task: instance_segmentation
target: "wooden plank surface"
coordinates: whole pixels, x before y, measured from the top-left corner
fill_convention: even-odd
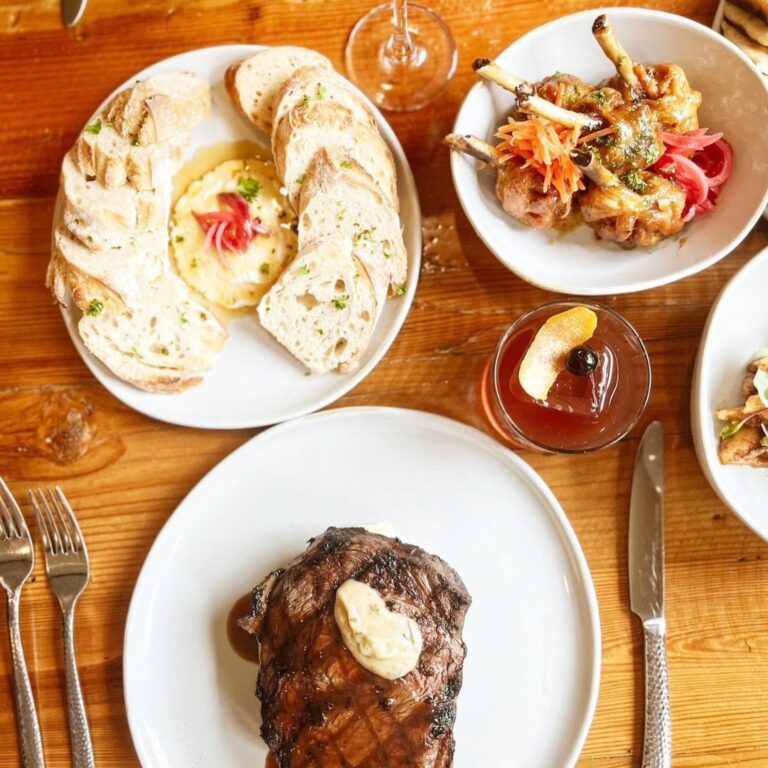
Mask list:
[[[340,66],[345,37],[368,3],[312,0],[211,0],[204,2],[92,0],[83,21],[73,32],[60,29],[57,0],[6,0],[0,7],[0,346],[0,472],[20,495],[30,485],[61,481],[78,512],[93,556],[93,582],[79,606],[79,654],[98,764],[104,768],[137,766],[125,718],[121,671],[122,635],[133,583],[156,533],[181,499],[208,470],[255,432],[188,430],[160,424],[130,411],[97,384],[75,351],[43,286],[59,162],[92,110],[106,94],[138,70],[159,59],[192,48],[230,42],[295,43],[319,48]],[[604,299],[634,322],[650,348],[656,382],[644,422],[622,444],[596,455],[573,458],[524,454],[560,498],[579,536],[594,575],[603,629],[603,675],[597,714],[579,766],[638,767],[642,736],[642,665],[640,629],[627,609],[626,544],[629,483],[638,437],[647,421],[662,418],[668,434],[668,617],[676,767],[768,766],[768,548],[730,514],[708,487],[694,456],[689,417],[691,374],[699,338],[711,304],[725,282],[768,241],[768,228],[762,222],[735,253],[709,271],[674,285],[633,296]],[[424,213],[425,255],[417,298],[401,335],[375,372],[337,405],[396,405],[439,412],[487,431],[476,396],[481,373],[502,330],[523,310],[551,297],[505,271],[479,241],[462,213],[450,181],[447,152],[439,145],[473,79],[468,66],[474,56],[495,54],[525,32],[550,19],[590,6],[570,0],[534,1],[431,2],[451,25],[460,48],[459,72],[439,102],[417,113],[390,117],[415,171]],[[23,603],[24,635],[51,768],[70,766],[57,609],[39,566],[36,579],[26,587]],[[19,766],[3,617],[0,623],[0,765]],[[647,4],[710,22],[715,0],[660,0]]]

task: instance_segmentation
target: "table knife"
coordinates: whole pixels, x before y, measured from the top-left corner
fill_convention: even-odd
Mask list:
[[[62,19],[64,26],[70,28],[75,26],[80,20],[85,10],[87,4],[87,0],[62,0],[61,13],[62,11]]]
[[[663,512],[664,468],[663,427],[659,421],[650,424],[643,436],[635,463],[631,495],[629,529],[629,576],[631,609],[642,621],[644,632],[645,664],[645,720],[642,768],[670,768],[672,741],[667,659],[665,639],[666,629],[664,611],[664,516]]]

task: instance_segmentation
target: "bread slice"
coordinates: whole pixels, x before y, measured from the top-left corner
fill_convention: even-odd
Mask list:
[[[735,0],[736,4],[745,10],[757,16],[761,17],[764,21],[768,23],[768,0]]]
[[[285,81],[300,67],[311,66],[331,70],[332,65],[329,59],[316,51],[296,46],[277,46],[262,50],[241,62],[233,65],[227,71],[225,81],[228,92],[238,109],[261,130],[268,134],[271,132],[276,101],[279,92]]]
[[[258,312],[261,323],[286,349],[313,373],[324,373],[330,371],[348,372],[356,367],[370,340],[379,310],[372,283],[365,269],[353,255],[351,240],[330,239],[318,242],[300,254],[283,273],[278,281],[259,303]]]
[[[390,150],[375,127],[360,123],[353,112],[339,104],[319,101],[296,106],[282,117],[274,133],[273,150],[277,171],[287,189],[289,200],[297,211],[300,190],[310,165],[319,150],[325,148],[332,152],[348,156],[356,161],[376,182],[387,202],[394,207],[398,207],[395,167]]]
[[[99,284],[103,292],[110,294],[128,308],[135,309],[144,303],[144,286],[168,270],[168,250],[167,237],[164,232],[139,232],[125,245],[102,251],[90,250],[61,226],[54,234],[54,253],[58,266],[58,275],[65,277],[73,297],[80,308],[84,310],[88,303],[79,302],[77,294],[86,278]],[[64,303],[60,289],[55,295],[60,303]],[[69,269],[62,271],[64,264]]]
[[[324,67],[311,66],[298,68],[284,83],[277,96],[274,109],[273,132],[283,116],[295,107],[318,101],[324,101],[340,104],[350,110],[360,123],[375,127],[375,119],[369,107],[358,94],[353,91],[350,83],[337,73]]]
[[[739,29],[724,19],[722,26],[722,30],[725,37],[739,47],[753,62],[762,73],[768,75],[768,48],[756,43]]]
[[[198,74],[189,72],[169,72],[155,75],[116,95],[105,109],[105,120],[112,124],[118,133],[133,143],[144,146],[161,142],[173,143],[209,115],[211,104],[210,86],[207,81]]]
[[[63,218],[66,228],[91,250],[108,250],[124,247],[137,232],[144,230],[165,230],[169,212],[170,180],[166,181],[164,187],[141,191],[125,185],[109,189],[100,184],[98,180],[89,181],[81,172],[74,159],[74,149],[65,158],[62,164],[61,187],[63,194]]]
[[[724,16],[727,21],[735,26],[752,40],[762,46],[768,46],[768,23],[762,18],[732,2],[726,1],[724,4]]]
[[[211,312],[192,298],[185,284],[176,275],[166,274],[145,286],[144,301],[139,309],[84,314],[78,325],[79,332],[87,348],[118,377],[144,390],[159,392],[178,392],[200,383],[203,373],[210,370],[227,337],[226,331]]]
[[[141,191],[157,188],[176,172],[182,160],[184,147],[177,142],[170,144],[135,145],[128,139],[122,136],[106,120],[99,118],[82,133],[76,144],[77,163],[84,176],[93,177],[106,188],[111,189],[128,184]]]
[[[322,149],[316,155],[301,186],[299,220],[299,248],[300,252],[319,240],[338,238],[349,240],[353,243],[353,254],[366,268],[375,286],[378,299],[383,303],[388,292],[393,295],[403,294],[407,276],[407,256],[397,212],[385,198],[369,174],[354,160]]]

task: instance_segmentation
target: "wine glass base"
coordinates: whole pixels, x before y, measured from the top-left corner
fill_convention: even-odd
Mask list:
[[[449,28],[437,14],[423,6],[407,3],[408,27],[413,44],[410,57],[400,60],[393,56],[389,44],[394,28],[392,3],[387,3],[372,10],[357,22],[348,39],[345,56],[347,73],[351,80],[366,93],[377,106],[390,111],[413,111],[421,108],[436,97],[446,86],[455,72],[457,61],[457,49]]]

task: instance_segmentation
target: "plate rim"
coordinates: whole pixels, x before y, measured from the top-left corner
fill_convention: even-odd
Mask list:
[[[397,164],[402,166],[402,173],[398,173],[398,178],[408,191],[409,204],[413,211],[415,249],[407,249],[409,260],[413,262],[408,279],[405,294],[397,300],[401,303],[379,346],[366,363],[348,374],[332,374],[339,376],[341,384],[330,393],[307,406],[282,409],[276,416],[255,418],[229,418],[209,417],[203,409],[193,414],[173,414],[157,413],[149,402],[143,403],[144,396],[180,397],[185,393],[162,394],[146,392],[120,379],[89,351],[79,335],[72,307],[59,307],[67,332],[82,361],[100,385],[125,406],[152,419],[178,426],[202,429],[247,429],[267,427],[322,410],[347,395],[373,372],[393,345],[410,313],[420,278],[423,246],[422,226],[423,222],[417,184],[407,155],[394,130],[384,115],[359,88],[349,81],[352,88],[373,111],[379,129]],[[200,53],[232,51],[233,63],[238,56],[245,56],[273,46],[260,43],[231,43],[193,48],[153,62],[125,80],[108,94],[91,115],[85,125],[119,92],[136,80],[145,77],[146,72],[159,66],[170,66],[176,59]],[[53,249],[55,230],[61,219],[61,189],[59,185],[51,228],[51,253]],[[123,386],[132,387],[129,391],[139,399],[137,403],[127,402],[120,390]],[[252,127],[257,140],[262,138],[260,131]],[[304,374],[297,370],[297,377]]]
[[[700,467],[709,484],[718,497],[745,526],[764,541],[768,541],[768,527],[761,528],[753,519],[749,512],[741,509],[728,495],[720,484],[706,448],[706,427],[712,427],[714,422],[714,411],[713,404],[704,402],[702,397],[703,375],[705,367],[709,364],[711,352],[707,348],[710,335],[719,317],[719,311],[730,296],[752,272],[764,266],[768,261],[768,245],[747,261],[731,278],[721,290],[711,308],[702,332],[695,363],[693,379],[690,412],[695,453]],[[723,468],[718,463],[717,468]]]
[[[252,449],[252,445],[281,433],[303,428],[306,423],[362,418],[401,419],[408,423],[432,430],[439,430],[504,460],[515,473],[535,491],[548,508],[550,519],[558,526],[564,551],[568,554],[581,584],[589,622],[587,627],[592,647],[589,657],[591,672],[588,683],[589,689],[586,706],[581,716],[576,736],[562,768],[574,768],[582,751],[593,722],[599,694],[602,668],[602,631],[598,602],[591,571],[579,540],[564,509],[553,492],[536,470],[510,449],[476,428],[442,415],[420,410],[385,406],[349,406],[314,413],[275,425],[251,438],[212,467],[192,488],[167,518],[154,540],[145,558],[132,591],[123,637],[122,660],[123,696],[131,739],[142,767],[153,768],[139,735],[140,721],[130,701],[130,670],[134,657],[129,651],[133,635],[141,631],[138,625],[140,593],[148,590],[149,571],[155,559],[161,556],[161,548],[170,543],[194,497],[204,483],[234,460],[238,454]]]
[[[664,277],[653,278],[601,288],[581,287],[576,291],[571,286],[555,281],[534,279],[519,266],[514,266],[490,244],[489,240],[476,224],[469,212],[469,195],[457,178],[460,159],[457,152],[451,152],[450,162],[453,185],[463,211],[473,230],[496,259],[507,269],[521,279],[537,288],[567,295],[596,296],[632,294],[675,283],[706,270],[732,253],[743,241],[764,213],[768,219],[768,186],[764,193],[762,202],[740,233],[729,245],[716,252],[708,260],[671,273]],[[606,13],[614,17],[639,15],[663,20],[679,26],[694,29],[725,45],[759,76],[764,88],[768,92],[768,78],[763,77],[748,57],[736,46],[715,30],[685,16],[651,8],[602,6],[565,15],[533,28],[515,40],[495,56],[496,60],[510,50],[545,29],[550,30],[580,18],[593,19],[595,15]],[[460,125],[471,96],[487,85],[479,80],[469,89],[459,108],[452,129],[454,133],[461,133]]]

